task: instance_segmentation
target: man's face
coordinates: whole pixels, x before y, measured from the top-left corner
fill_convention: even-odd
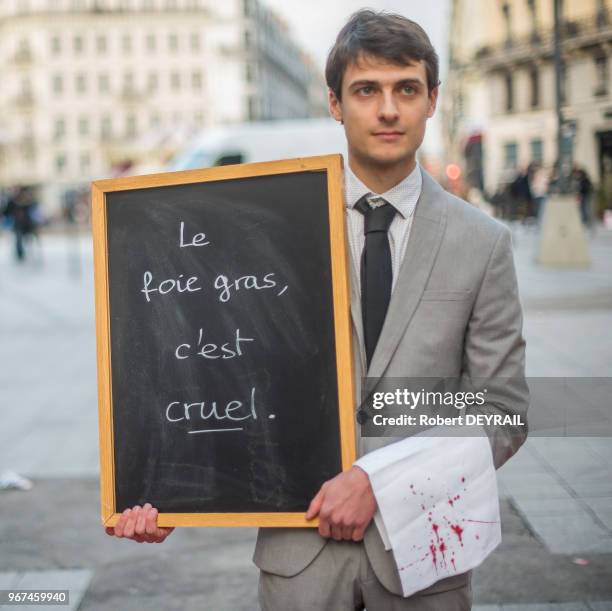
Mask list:
[[[362,55],[359,60],[348,65],[342,82],[341,103],[330,90],[329,99],[330,111],[336,120],[343,120],[350,154],[358,163],[377,166],[381,168],[403,164],[413,159],[423,139],[427,120],[435,111],[438,91],[437,87],[428,95],[425,65],[422,61],[401,65],[392,64],[380,58]]]

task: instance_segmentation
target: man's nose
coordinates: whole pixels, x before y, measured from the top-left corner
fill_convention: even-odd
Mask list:
[[[397,120],[399,114],[396,102],[392,92],[387,92],[383,91],[381,98],[381,101],[378,114],[381,121],[390,122]]]

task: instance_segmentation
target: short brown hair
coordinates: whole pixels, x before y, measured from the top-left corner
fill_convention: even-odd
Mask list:
[[[438,56],[423,28],[415,22],[401,15],[362,9],[353,14],[339,33],[334,45],[328,54],[325,73],[327,85],[340,101],[343,76],[348,65],[359,60],[361,55],[378,57],[399,65],[422,60],[425,64],[429,94],[439,83],[439,63]]]

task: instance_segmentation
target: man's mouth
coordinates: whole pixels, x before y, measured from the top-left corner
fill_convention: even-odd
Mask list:
[[[378,138],[385,141],[393,141],[398,139],[404,135],[404,132],[391,130],[392,131],[382,131],[374,132],[373,135]]]

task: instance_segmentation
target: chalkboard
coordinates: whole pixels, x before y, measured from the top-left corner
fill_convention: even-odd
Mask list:
[[[317,526],[317,520],[306,522],[303,514],[322,483],[353,464],[355,448],[348,289],[340,156],[335,155],[98,181],[92,185],[98,356],[102,522],[113,526],[123,509],[148,502],[159,508],[159,525]]]

